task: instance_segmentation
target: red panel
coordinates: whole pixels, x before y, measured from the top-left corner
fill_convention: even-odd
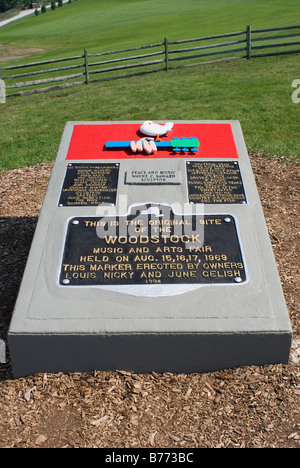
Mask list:
[[[130,150],[111,150],[105,149],[106,141],[128,141],[135,140],[143,136],[139,131],[140,124],[85,124],[81,125],[75,125],[72,136],[67,157],[68,160],[109,159],[134,159],[147,157],[145,153],[140,153],[132,154]],[[230,124],[216,123],[196,123],[194,124],[174,124],[173,131],[161,139],[166,140],[170,140],[174,137],[197,137],[200,143],[199,151],[195,153],[177,153],[175,157],[194,158],[211,158],[215,159],[224,158],[238,158],[235,142]],[[153,158],[174,158],[174,153],[171,151],[159,149]]]

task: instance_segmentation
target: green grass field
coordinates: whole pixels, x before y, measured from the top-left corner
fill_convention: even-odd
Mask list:
[[[21,47],[25,50],[29,48],[40,48],[44,51],[39,54],[39,58],[46,56],[66,56],[81,53],[84,48],[88,49],[90,53],[119,49],[160,42],[166,36],[171,40],[178,40],[222,33],[245,30],[247,24],[251,24],[255,28],[295,25],[299,24],[300,9],[299,0],[246,0],[169,0],[77,0],[54,11],[50,10],[36,17],[34,15],[12,23],[0,29],[0,44]]]
[[[198,67],[81,86],[37,95],[10,98],[6,104],[0,104],[1,141],[0,146],[0,171],[55,160],[65,122],[69,120],[130,120],[231,119],[240,121],[249,151],[264,151],[267,156],[279,155],[298,163],[300,154],[299,117],[300,105],[292,102],[292,81],[300,77],[299,54],[295,55],[263,58],[205,65]],[[43,48],[42,52],[26,58],[26,62],[51,56],[56,57],[81,53],[86,46],[90,53],[142,45],[161,41],[166,34],[172,40],[242,30],[249,23],[256,28],[299,24],[299,0],[290,0],[284,3],[280,1],[230,0],[186,0],[186,2],[149,0],[78,0],[71,4],[39,16],[27,18],[0,29],[0,44],[10,47]]]

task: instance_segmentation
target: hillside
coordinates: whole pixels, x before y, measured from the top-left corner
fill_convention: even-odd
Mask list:
[[[231,119],[240,121],[249,151],[258,152],[298,161],[300,153],[300,141],[298,129],[299,105],[292,102],[292,83],[298,77],[299,54],[218,63],[181,70],[176,70],[102,83],[96,83],[43,94],[7,99],[7,103],[0,107],[0,123],[2,131],[0,154],[0,171],[51,161],[55,158],[65,122],[69,120],[190,120]],[[183,3],[178,0],[77,0],[53,11],[15,21],[0,29],[0,62],[1,66],[61,57],[82,54],[85,47],[90,53],[144,45],[161,42],[166,34],[170,41],[243,30],[248,23],[257,29],[299,24],[299,0],[289,0],[287,5],[278,0],[266,0],[262,2],[255,0],[187,0]],[[10,58],[1,62],[1,56]]]
[[[287,3],[277,0],[249,0],[245,1],[235,0],[187,0],[183,3],[179,0],[77,0],[53,11],[48,9],[46,14],[41,14],[37,17],[33,15],[10,24],[0,29],[0,45],[8,47],[15,47],[22,48],[27,56],[26,49],[39,49],[38,53],[32,53],[32,57],[76,55],[87,47],[90,53],[144,45],[161,41],[164,36],[168,36],[169,40],[177,40],[214,34],[238,31],[245,28],[247,24],[252,24],[256,28],[291,25],[295,25],[300,20],[296,13],[299,8],[299,0],[291,0]]]

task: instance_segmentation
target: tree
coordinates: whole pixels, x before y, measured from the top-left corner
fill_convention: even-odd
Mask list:
[[[0,0],[0,12],[4,12],[10,9],[15,8],[25,8],[29,6],[31,2],[31,0]]]
[[[51,3],[51,9],[54,10],[56,9],[56,3],[57,2],[53,1]]]
[[[41,12],[44,13],[46,12],[46,6],[43,4],[41,8]]]

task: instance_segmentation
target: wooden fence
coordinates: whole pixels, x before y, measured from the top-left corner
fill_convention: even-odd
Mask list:
[[[196,66],[207,63],[223,61],[299,53],[300,49],[300,26],[294,26],[252,30],[251,26],[247,26],[246,30],[230,33],[177,41],[169,41],[166,37],[163,42],[146,46],[96,54],[88,54],[86,49],[82,55],[39,62],[7,66],[0,69],[0,77],[5,83],[7,98],[29,94],[39,93],[73,86],[92,83],[181,68]],[[63,66],[56,66],[56,64],[63,64]]]

